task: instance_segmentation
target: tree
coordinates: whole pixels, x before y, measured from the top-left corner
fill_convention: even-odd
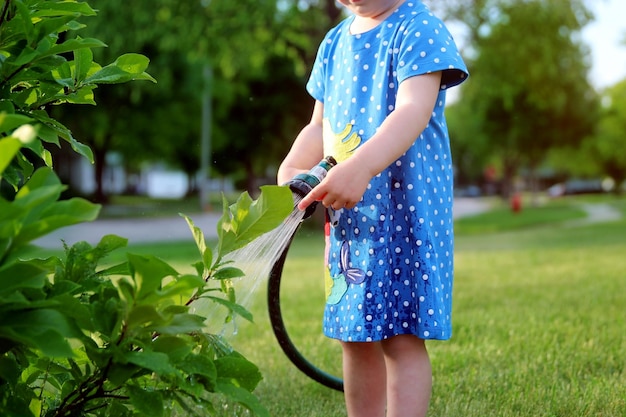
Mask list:
[[[487,140],[488,146],[479,146],[480,151],[487,149],[501,161],[505,185],[504,194],[511,192],[512,180],[522,166],[533,172],[544,161],[547,151],[552,147],[567,144],[576,145],[591,133],[596,116],[597,102],[595,94],[587,79],[588,69],[587,50],[580,40],[579,33],[590,17],[583,3],[577,0],[555,2],[542,0],[506,1],[475,1],[470,4],[453,1],[447,3],[449,12],[469,23],[469,41],[471,45],[468,52],[471,80],[463,89],[463,98],[459,105],[468,109],[460,113],[475,118],[466,122],[471,125],[469,129],[459,127],[456,139],[468,144],[475,140],[478,133]]]
[[[596,133],[584,142],[583,148],[590,155],[598,168],[598,174],[610,176],[616,183],[615,191],[620,192],[621,186],[626,179],[626,79],[609,88],[603,96],[603,105]]]
[[[138,165],[140,161],[164,161],[187,172],[191,178],[199,171],[202,97],[210,86],[212,107],[211,172],[223,175],[234,175],[243,179],[250,191],[256,177],[267,176],[268,167],[275,166],[281,160],[296,132],[296,127],[306,122],[311,103],[303,101],[305,78],[315,55],[317,45],[330,25],[339,18],[341,10],[330,0],[322,2],[280,1],[280,8],[274,0],[234,2],[223,0],[181,2],[173,0],[139,0],[131,2],[120,0],[95,0],[102,19],[95,19],[83,33],[108,39],[108,46],[99,58],[129,50],[137,50],[151,57],[152,74],[160,81],[156,86],[138,85],[128,89],[107,88],[100,91],[100,105],[98,113],[82,108],[80,117],[75,117],[74,110],[61,109],[66,115],[58,115],[64,120],[72,120],[72,130],[80,133],[94,150],[97,176],[101,177],[105,154],[112,150],[121,151],[128,169]],[[206,67],[210,68],[214,76],[208,87],[202,76]],[[258,142],[255,138],[263,138],[266,145],[261,153],[255,147]],[[98,200],[103,201],[106,197],[100,188]]]

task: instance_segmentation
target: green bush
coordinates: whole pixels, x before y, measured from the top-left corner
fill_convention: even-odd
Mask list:
[[[96,14],[87,4],[74,1],[5,0],[0,17],[0,179],[11,186],[15,193],[9,198],[0,197],[0,416],[15,416],[157,416],[214,414],[215,394],[223,395],[262,416],[269,414],[252,393],[261,378],[258,369],[219,337],[206,332],[207,322],[222,319],[191,314],[190,307],[198,299],[209,299],[226,307],[226,321],[236,314],[251,320],[250,313],[237,304],[230,280],[244,276],[237,266],[224,261],[224,256],[279,225],[292,210],[291,194],[286,187],[265,187],[256,202],[244,193],[233,206],[224,201],[224,213],[218,224],[218,243],[214,251],[207,247],[201,230],[185,217],[200,253],[194,274],[181,274],[164,261],[152,256],[129,254],[123,263],[108,266],[103,262],[108,254],[127,245],[127,239],[112,235],[104,236],[95,247],[83,242],[65,248],[64,257],[44,257],[32,241],[59,228],[97,218],[100,207],[80,198],[59,200],[64,187],[52,169],[52,160],[45,146],[66,140],[76,152],[91,159],[91,151],[72,137],[70,130],[48,116],[48,106],[66,103],[95,104],[93,93],[98,84],[152,79],[145,71],[149,59],[137,54],[126,54],[104,68],[92,61],[91,48],[105,46],[99,39],[62,39],[65,32],[80,29],[79,17]],[[36,168],[33,155],[43,161],[44,167]]]

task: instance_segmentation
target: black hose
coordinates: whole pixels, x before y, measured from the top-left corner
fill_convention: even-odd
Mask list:
[[[282,317],[280,305],[280,287],[283,269],[287,254],[296,232],[294,232],[280,257],[274,264],[270,273],[268,284],[268,308],[270,320],[276,338],[283,351],[293,364],[302,372],[317,382],[334,390],[343,391],[343,382],[342,380],[319,369],[310,363],[296,348],[289,337]]]

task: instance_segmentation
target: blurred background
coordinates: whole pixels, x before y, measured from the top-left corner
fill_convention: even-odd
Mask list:
[[[93,149],[95,164],[62,147],[52,150],[56,170],[64,183],[71,185],[67,195],[80,195],[107,207],[138,204],[147,200],[183,202],[204,212],[220,206],[221,193],[257,192],[259,185],[275,182],[276,169],[301,127],[309,120],[313,102],[304,89],[318,45],[327,30],[346,16],[335,0],[135,0],[92,0],[91,4],[98,12],[77,35],[102,39],[109,47],[93,51],[95,62],[108,63],[124,52],[140,52],[152,60],[147,71],[159,82],[101,86],[95,91],[98,106],[60,106],[50,114],[72,129],[75,138]],[[456,191],[458,196],[500,196],[505,199],[521,192],[554,197],[579,193],[619,193],[625,190],[626,168],[626,20],[626,3],[622,0],[433,0],[425,2],[448,24],[470,69],[470,80],[449,93],[447,113],[456,171]]]

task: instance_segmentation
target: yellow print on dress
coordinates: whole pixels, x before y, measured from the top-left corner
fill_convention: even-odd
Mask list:
[[[348,122],[341,132],[335,133],[328,118],[323,119],[323,135],[324,153],[328,155],[333,155],[338,162],[346,160],[358,147],[361,143],[362,139],[356,132],[353,132],[353,125]]]

